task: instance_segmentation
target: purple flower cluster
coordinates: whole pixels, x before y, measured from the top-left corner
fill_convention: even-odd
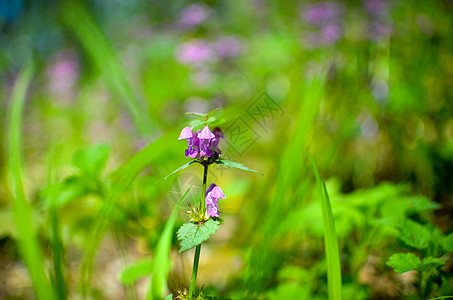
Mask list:
[[[195,132],[188,126],[183,128],[180,135],[178,139],[187,139],[188,147],[185,151],[186,157],[197,158],[195,157],[206,158],[218,158],[222,151],[218,148],[219,139],[224,137],[220,129],[216,128],[211,132],[208,126],[204,126],[203,130],[199,130]]]
[[[388,0],[364,0],[363,5],[368,16],[368,35],[370,39],[377,41],[383,39],[387,37],[391,34],[391,28],[390,15],[389,8],[390,4]]]
[[[343,29],[342,26],[343,21],[342,17],[343,13],[343,5],[333,2],[326,1],[310,4],[306,4],[302,6],[302,11],[301,16],[304,21],[317,29],[317,33],[312,34],[310,37],[311,42],[318,45],[326,45],[333,43],[341,38]]]
[[[209,42],[203,39],[196,39],[190,40],[178,46],[176,50],[176,58],[180,63],[197,67],[202,67],[208,63],[214,63],[222,59],[230,58],[238,56],[241,51],[241,45],[238,39],[232,36],[222,36],[214,42]]]
[[[190,29],[199,25],[205,22],[208,18],[210,14],[210,11],[208,7],[204,5],[198,4],[192,4],[184,9],[181,14],[180,24],[186,29]]]
[[[211,184],[206,193],[206,197],[205,198],[207,213],[212,217],[219,217],[218,200],[226,198],[221,188],[216,185],[215,183]]]

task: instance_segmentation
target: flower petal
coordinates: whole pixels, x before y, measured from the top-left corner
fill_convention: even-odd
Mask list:
[[[184,128],[183,128],[178,139],[178,140],[191,138],[195,135],[194,134],[190,127],[188,126]]]
[[[211,139],[215,137],[215,135],[210,131],[208,126],[205,126],[201,132],[199,133],[198,133],[197,137],[201,139]]]

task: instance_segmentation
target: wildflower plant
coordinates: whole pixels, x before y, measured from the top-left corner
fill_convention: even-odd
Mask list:
[[[189,290],[190,291],[176,295],[178,299],[203,299],[202,293],[195,293],[196,281],[201,249],[201,244],[209,239],[211,235],[215,233],[223,222],[220,216],[219,201],[223,199],[227,198],[221,187],[212,182],[207,189],[207,183],[208,169],[212,164],[222,165],[226,167],[239,169],[245,171],[256,173],[261,173],[247,167],[242,164],[222,158],[222,151],[219,147],[221,140],[225,138],[220,128],[214,126],[219,123],[212,115],[221,108],[215,110],[206,114],[196,113],[185,113],[196,117],[198,117],[183,128],[178,139],[187,141],[187,148],[185,151],[185,157],[190,159],[190,161],[167,176],[164,179],[177,172],[186,168],[195,163],[203,165],[203,176],[202,193],[200,196],[198,205],[190,205],[187,222],[182,225],[177,232],[177,237],[180,244],[180,253],[191,249],[195,247],[194,261]]]

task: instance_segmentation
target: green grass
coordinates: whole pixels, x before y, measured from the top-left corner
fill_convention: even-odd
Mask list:
[[[9,187],[13,195],[12,199],[14,219],[18,234],[18,243],[21,255],[27,266],[34,288],[37,298],[41,300],[53,299],[52,289],[47,276],[41,247],[38,241],[33,222],[33,209],[25,197],[22,176],[23,178],[22,139],[22,116],[24,108],[27,90],[31,80],[33,72],[33,65],[28,65],[23,68],[16,81],[12,93],[9,114],[7,138],[7,169],[9,176]]]
[[[325,183],[318,170],[315,160],[311,158],[313,169],[315,175],[318,188],[321,195],[320,202],[322,216],[324,235],[325,251],[327,263],[328,286],[329,296],[330,300],[342,300],[342,290],[341,271],[340,256],[338,240],[335,228],[335,223],[329,198]]]
[[[190,186],[186,191],[181,197],[178,202],[175,206],[171,214],[166,223],[162,233],[156,246],[153,259],[153,271],[151,280],[150,289],[148,295],[148,299],[155,300],[162,299],[163,295],[163,290],[166,284],[166,278],[171,266],[170,256],[171,242],[173,237],[174,227],[177,215],[179,211],[180,206],[186,197],[190,190]]]

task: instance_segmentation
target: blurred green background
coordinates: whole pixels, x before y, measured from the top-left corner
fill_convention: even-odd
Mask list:
[[[291,1],[199,1],[88,0],[84,1],[0,0],[1,153],[0,212],[0,299],[144,299],[158,270],[170,267],[163,292],[174,292],[189,284],[193,252],[179,254],[175,231],[186,219],[181,209],[171,236],[171,255],[156,265],[156,250],[166,222],[182,193],[192,185],[188,200],[195,201],[200,192],[202,168],[195,165],[164,181],[155,182],[188,161],[184,156],[185,142],[177,140],[180,130],[194,119],[184,112],[207,112],[222,106],[216,115],[226,136],[221,145],[225,157],[262,172],[263,176],[212,166],[207,181],[221,186],[227,198],[220,203],[224,225],[202,249],[198,283],[208,295],[236,299],[327,299],[327,277],[319,196],[309,156],[313,156],[327,185],[339,238],[343,299],[399,299],[453,295],[451,251],[453,180],[453,1],[377,0],[313,2]],[[422,284],[415,270],[398,275],[385,262],[395,252],[417,251],[418,255],[440,257],[447,262]],[[429,246],[419,250],[407,246],[398,228],[401,220],[415,221],[429,233]]]

